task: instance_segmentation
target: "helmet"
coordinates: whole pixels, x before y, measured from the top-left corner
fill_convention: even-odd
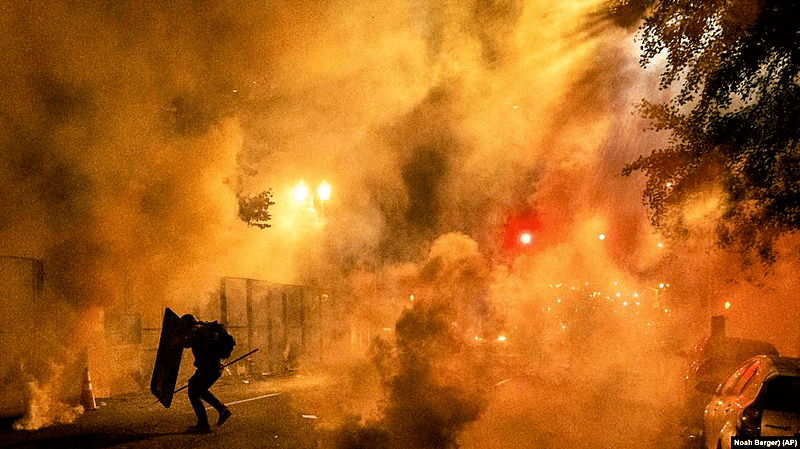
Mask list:
[[[190,314],[184,314],[180,319],[186,326],[191,325],[197,322],[197,320],[194,315]]]

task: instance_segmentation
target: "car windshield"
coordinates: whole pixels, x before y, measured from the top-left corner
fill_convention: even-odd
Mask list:
[[[764,409],[782,412],[787,412],[800,413],[800,377],[777,377],[769,381],[765,384]]]

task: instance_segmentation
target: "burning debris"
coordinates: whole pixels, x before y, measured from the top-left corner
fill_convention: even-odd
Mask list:
[[[73,422],[85,411],[81,405],[71,406],[64,403],[55,398],[48,387],[41,387],[37,382],[27,382],[24,387],[24,394],[26,405],[26,410],[24,416],[13,424],[13,429],[30,431],[39,429],[43,427],[55,424],[68,424]]]
[[[15,430],[24,430],[29,431],[55,424],[70,424],[84,412],[84,407],[80,405],[72,406],[62,402],[61,384],[64,368],[50,363],[50,378],[44,382],[32,380],[26,381],[22,386],[22,396],[24,404],[24,415],[12,425]]]

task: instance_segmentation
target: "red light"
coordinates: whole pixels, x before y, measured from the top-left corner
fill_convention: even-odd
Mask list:
[[[506,252],[515,252],[527,248],[531,248],[536,239],[536,236],[541,228],[541,223],[536,211],[529,207],[517,214],[510,216],[504,225],[503,236],[503,250]]]

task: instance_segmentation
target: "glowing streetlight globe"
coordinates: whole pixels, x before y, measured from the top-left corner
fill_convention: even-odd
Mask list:
[[[304,183],[300,182],[296,187],[294,190],[294,199],[297,201],[304,201],[306,198],[308,194],[308,190]]]
[[[330,197],[331,192],[331,188],[329,184],[327,182],[323,181],[319,186],[317,192],[319,199],[323,201],[327,201]]]
[[[532,234],[528,232],[523,232],[520,236],[519,241],[524,245],[528,245],[532,243]]]

